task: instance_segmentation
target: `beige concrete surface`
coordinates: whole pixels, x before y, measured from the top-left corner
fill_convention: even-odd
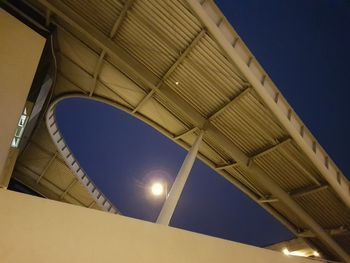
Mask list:
[[[0,188],[7,188],[10,181],[11,176],[17,159],[19,153],[19,149],[15,148],[11,148],[9,151],[7,160],[5,164],[4,168],[2,172],[0,172]]]
[[[45,39],[27,26],[0,8],[0,176],[5,165],[12,139],[15,133],[19,119],[24,107],[41,55],[43,49],[45,44]]]
[[[281,253],[220,239],[126,217],[107,213],[22,194],[3,189],[0,189],[0,262],[5,263],[23,262],[34,263],[46,262],[55,263],[82,262],[86,263],[93,262],[133,262],[137,263],[160,262],[174,263],[185,262],[218,262],[222,263],[231,262],[253,262],[257,263],[268,262],[282,263],[293,262],[315,262],[306,259],[286,256]]]

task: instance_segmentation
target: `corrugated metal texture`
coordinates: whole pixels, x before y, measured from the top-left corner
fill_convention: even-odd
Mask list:
[[[161,104],[156,100],[152,98],[147,101],[142,107],[139,111],[140,114],[154,122],[165,130],[171,133],[172,134],[177,134],[181,132],[185,127],[185,126],[179,119],[174,116]]]
[[[171,103],[165,98],[160,94],[156,93],[154,96],[155,99],[161,104],[173,115],[182,123],[185,129],[183,131],[184,133],[188,129],[192,128],[192,124],[190,119],[180,110],[176,106]]]
[[[208,144],[208,140],[205,135],[200,146],[199,151],[200,154],[206,157],[207,160],[213,164],[224,162],[225,160],[219,152],[214,148],[212,146],[209,142]],[[195,132],[188,134],[180,139],[183,141],[190,147],[194,143],[198,135],[198,131],[195,131]]]
[[[115,93],[127,103],[130,107],[134,108],[145,95],[145,91],[143,90],[126,76],[116,69],[113,63],[115,61],[111,58],[106,55],[106,59],[103,63],[101,67],[100,73],[98,76],[98,80]]]
[[[96,85],[94,92],[94,94],[100,97],[115,103],[118,104],[131,108],[132,107],[128,100],[124,98],[124,97],[120,95],[120,92],[117,92],[113,89],[108,86],[102,82],[97,82]]]
[[[75,37],[66,31],[58,27],[57,31],[56,36],[57,41],[55,47],[57,51],[65,56],[78,65],[91,75],[94,74],[95,69],[98,59],[98,54],[90,48],[85,45]]]
[[[70,57],[65,56],[65,54],[61,53],[59,53],[57,58],[60,66],[58,72],[59,76],[60,75],[71,82],[76,86],[80,88],[83,92],[87,93],[91,90],[92,82],[92,78],[89,74],[84,68],[78,67]]]
[[[136,1],[128,13],[114,40],[114,42],[129,52],[133,56],[141,62],[156,75],[161,78],[200,31],[200,26],[192,21],[192,16],[188,11],[184,12],[184,8],[180,2],[174,1]]]
[[[313,193],[296,198],[297,202],[314,218],[317,218],[322,227],[326,229],[335,229],[341,226],[350,226],[350,210],[345,207],[341,202],[340,203],[331,189],[327,189],[314,193]]]
[[[287,136],[286,132],[281,127],[266,108],[256,97],[253,93],[249,92],[243,97],[238,100],[219,116],[212,121],[213,125],[217,127],[221,131],[236,145],[245,153],[250,156],[258,151],[276,143],[277,140]]]
[[[245,171],[240,167],[238,165],[227,169],[224,169],[235,178],[239,180],[242,184],[246,185],[252,192],[256,193],[256,195],[261,197],[262,198],[269,195],[270,194],[268,190],[262,185],[261,184],[257,184],[255,180],[254,181],[254,176],[250,174]]]
[[[92,0],[61,0],[74,11],[80,15],[91,24],[108,36],[122,9],[122,2],[115,0],[98,0],[100,1]]]
[[[141,89],[133,83],[130,85],[131,81],[117,70],[115,68],[109,61],[109,57],[106,55],[104,62],[102,60],[98,75],[96,67],[99,59],[99,55],[82,42],[79,41],[66,31],[62,30],[58,30],[58,36],[59,42],[58,44],[59,52],[57,57],[59,62],[59,72],[57,84],[55,91],[56,96],[69,92],[79,92],[88,93],[92,91],[97,95],[111,100],[128,107],[136,105],[138,102],[144,95]],[[95,74],[97,76],[95,81],[93,80]]]
[[[167,81],[168,85],[188,102],[193,105],[195,109],[199,111],[203,117],[208,117],[227,103],[241,91],[246,84],[235,68],[229,64],[216,45],[207,34],[201,39],[184,60],[177,68]]]
[[[309,176],[317,176],[316,172],[308,169],[311,165],[305,166],[301,165],[292,155],[285,154],[290,149],[294,150],[292,144],[288,143],[283,145],[271,152],[255,159],[255,162],[283,189],[287,192],[290,192],[294,190],[304,188],[311,185],[313,185],[316,183],[310,179]]]
[[[297,146],[294,141],[291,141],[291,142],[285,145],[284,147],[278,148],[278,151],[282,153],[284,155],[288,162],[295,166],[296,169],[301,173],[302,173],[311,180],[313,180],[311,178],[321,183],[325,182],[324,181],[324,180],[320,175],[318,171],[315,166],[311,163],[305,155]]]
[[[301,230],[305,230],[309,229],[307,225],[301,220],[300,219],[297,214],[280,202],[273,202],[269,204],[272,207],[280,214],[295,226],[297,227],[295,228]]]
[[[102,51],[102,49],[99,45],[84,34],[77,30],[64,20],[59,17],[54,16],[55,24],[57,27],[57,33],[58,35],[62,33],[69,35],[70,39],[72,37],[77,41],[87,46],[94,52],[99,55]],[[99,32],[97,28],[95,32]],[[60,36],[54,38],[57,38],[55,39],[62,37]],[[55,48],[60,48],[55,46]]]
[[[78,83],[74,83],[66,76],[63,73],[59,72],[58,71],[56,82],[56,87],[54,91],[54,96],[57,97],[58,97],[68,92],[81,93],[86,94],[89,92],[88,91],[83,89],[78,86]]]
[[[95,95],[124,106],[131,108],[136,105],[145,95],[144,91],[119,71],[110,63],[106,61],[102,61],[98,76],[95,81],[93,80],[94,70],[90,73],[91,69],[95,68],[94,63],[97,64],[97,54],[88,51],[86,46],[69,37],[65,33],[61,33],[62,38],[66,40],[61,40],[60,51],[58,55],[59,63],[59,76],[64,78],[67,81],[73,84],[68,86],[59,79],[56,89],[65,92],[80,90],[86,93],[93,90]],[[151,99],[138,111],[145,116],[170,132],[176,134],[182,130],[184,126],[174,115],[167,111],[163,106],[153,99]],[[86,54],[86,56],[78,56],[77,54]],[[86,58],[83,60],[80,58]]]
[[[203,139],[215,152],[219,157],[220,155],[220,159],[219,163],[218,161],[214,162],[219,165],[224,165],[235,162],[234,161],[233,158],[221,147],[215,143],[215,139],[210,137],[209,135],[205,134],[204,138]]]

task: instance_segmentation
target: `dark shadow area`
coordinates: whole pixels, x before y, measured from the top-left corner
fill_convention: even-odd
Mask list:
[[[13,191],[26,194],[33,195],[31,196],[43,197],[43,196],[20,182],[15,179],[11,179],[10,181],[7,189]]]

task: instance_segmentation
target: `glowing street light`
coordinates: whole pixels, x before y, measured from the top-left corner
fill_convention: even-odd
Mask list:
[[[160,196],[165,195],[163,196],[167,197],[167,184],[163,182],[154,182],[151,186],[150,191],[151,189],[151,193],[155,196]]]
[[[158,182],[157,182],[153,184],[151,188],[151,191],[153,195],[158,196],[162,195],[164,191],[164,188],[162,184]]]

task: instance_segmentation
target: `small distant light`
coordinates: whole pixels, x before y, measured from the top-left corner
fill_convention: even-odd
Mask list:
[[[319,257],[320,255],[317,251],[313,251],[313,254],[315,257]]]
[[[179,85],[179,81],[176,81],[175,84],[178,85]]]
[[[156,182],[158,183],[154,183],[151,187],[151,191],[153,195],[158,196],[162,195],[164,191],[164,186],[160,183]]]
[[[288,249],[286,248],[285,247],[282,251],[285,255],[289,255],[290,253]]]

